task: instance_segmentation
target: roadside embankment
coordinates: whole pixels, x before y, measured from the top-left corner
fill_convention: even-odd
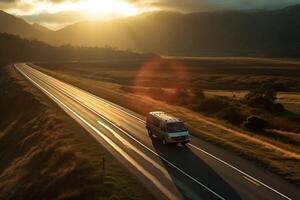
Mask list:
[[[143,186],[102,147],[90,137],[88,133],[69,117],[44,95],[31,85],[11,66],[0,66],[0,103],[0,199],[108,199],[154,199]],[[103,169],[103,160],[105,163]]]

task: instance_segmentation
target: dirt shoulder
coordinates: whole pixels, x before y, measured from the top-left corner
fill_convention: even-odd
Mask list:
[[[40,70],[52,76],[81,88],[108,100],[130,109],[140,114],[145,115],[149,111],[161,109],[175,114],[186,121],[193,135],[210,142],[215,143],[246,158],[263,167],[273,172],[298,185],[300,185],[300,170],[299,166],[300,160],[300,154],[299,149],[295,145],[284,143],[280,141],[267,139],[259,135],[256,135],[225,124],[215,119],[207,117],[180,106],[170,105],[164,102],[156,100],[142,95],[138,95],[122,90],[122,85],[101,80],[101,76],[99,79],[91,78],[87,76],[81,76],[81,74],[76,74],[76,71],[69,71],[62,68],[55,70],[50,70],[45,68],[37,67]]]
[[[51,101],[44,95],[29,83],[17,72],[10,66],[1,66],[0,77],[0,85],[1,89],[0,102],[0,199],[119,199],[153,199],[154,197],[131,175],[127,169],[121,166],[119,162],[94,140],[86,131],[70,118]],[[102,168],[103,162],[104,157],[105,169]]]

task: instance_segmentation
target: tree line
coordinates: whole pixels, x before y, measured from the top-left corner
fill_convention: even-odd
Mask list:
[[[0,33],[0,63],[15,62],[40,61],[86,61],[90,60],[113,59],[142,59],[155,55],[148,53],[150,54],[143,54],[134,52],[130,50],[120,50],[115,48],[109,47],[80,47],[68,45],[61,46],[57,47],[49,45],[45,43],[35,40],[31,40],[23,39],[17,36],[5,33]]]

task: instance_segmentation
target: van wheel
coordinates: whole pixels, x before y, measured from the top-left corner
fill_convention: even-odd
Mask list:
[[[148,134],[152,139],[153,137],[153,135],[150,129],[147,129],[148,133]]]
[[[182,142],[180,143],[184,146],[186,146],[188,142],[184,141],[186,142]]]
[[[162,140],[163,145],[167,145],[167,142],[164,137]]]

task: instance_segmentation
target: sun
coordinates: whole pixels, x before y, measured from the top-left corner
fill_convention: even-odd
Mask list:
[[[106,17],[113,16],[126,16],[135,15],[139,13],[139,9],[135,6],[124,1],[116,0],[87,0],[85,1],[81,1],[78,6],[81,11],[91,16],[91,17],[104,16],[108,16]]]

